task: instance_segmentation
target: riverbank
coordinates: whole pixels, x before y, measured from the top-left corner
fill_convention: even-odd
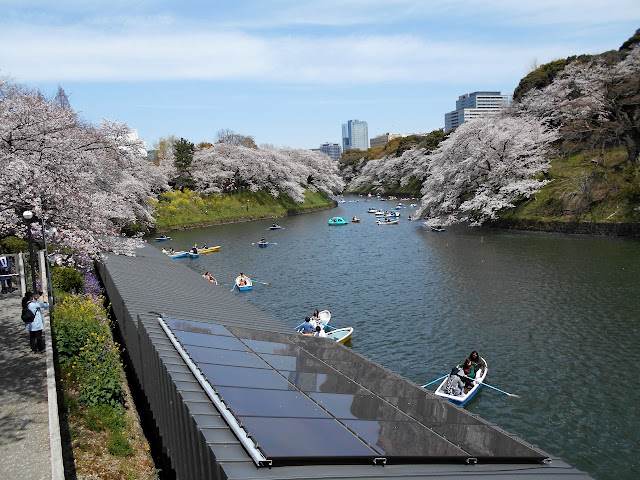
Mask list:
[[[275,218],[333,208],[338,204],[322,192],[305,191],[305,202],[297,203],[287,196],[282,194],[276,198],[263,191],[255,192],[245,191],[234,194],[221,194],[203,195],[187,190],[162,194],[154,205],[156,219],[155,230],[159,232],[166,231],[179,230],[250,221],[268,218]]]

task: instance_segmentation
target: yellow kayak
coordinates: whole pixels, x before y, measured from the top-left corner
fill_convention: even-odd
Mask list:
[[[221,246],[214,246],[216,247],[212,247],[204,249],[198,249],[198,253],[201,254],[205,254],[215,252],[217,252],[221,250]]]

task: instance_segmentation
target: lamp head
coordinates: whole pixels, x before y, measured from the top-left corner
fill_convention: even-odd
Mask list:
[[[23,212],[23,218],[28,221],[30,221],[33,217],[33,212],[29,210]]]

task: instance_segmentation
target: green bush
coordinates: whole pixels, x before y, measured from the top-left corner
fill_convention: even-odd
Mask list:
[[[103,297],[71,295],[65,298],[56,305],[52,313],[52,330],[64,381],[75,383],[78,393],[78,401],[80,405],[89,406],[108,405],[114,407],[124,406],[124,398],[122,364],[120,360],[117,343],[113,342],[106,311],[102,305]]]
[[[0,253],[10,253],[29,252],[29,245],[27,241],[17,237],[13,236],[9,236],[0,240]]]
[[[62,267],[56,266],[51,271],[53,288],[72,293],[81,291],[83,286],[83,276],[76,270],[69,267]]]

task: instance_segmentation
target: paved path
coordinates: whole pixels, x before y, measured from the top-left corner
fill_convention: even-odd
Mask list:
[[[29,346],[29,333],[25,331],[24,324],[20,318],[21,308],[21,299],[17,292],[0,295],[0,479],[20,480],[52,478],[47,379],[46,355],[32,353]]]

